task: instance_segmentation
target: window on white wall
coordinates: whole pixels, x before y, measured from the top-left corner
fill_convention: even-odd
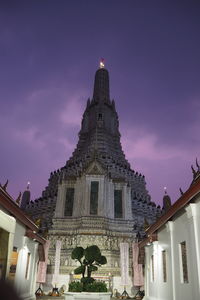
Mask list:
[[[91,182],[90,199],[90,214],[93,215],[97,215],[98,213],[98,198],[99,186],[99,182],[97,181],[93,181]]]
[[[114,217],[117,218],[122,218],[123,216],[122,201],[122,190],[114,190]]]
[[[67,216],[71,216],[73,215],[73,211],[74,197],[74,188],[67,188],[66,193],[66,197],[65,206],[64,215]]]
[[[26,268],[25,273],[25,279],[28,279],[29,274],[30,262],[30,258],[31,254],[29,251],[27,254]]]
[[[154,279],[154,255],[151,255],[151,280],[153,283]]]
[[[163,250],[162,253],[162,258],[163,272],[163,282],[167,282],[167,276],[166,261],[166,250]]]
[[[188,272],[187,259],[187,255],[186,242],[184,241],[179,244],[180,259],[181,267],[181,282],[183,283],[187,283],[189,282],[188,277]]]

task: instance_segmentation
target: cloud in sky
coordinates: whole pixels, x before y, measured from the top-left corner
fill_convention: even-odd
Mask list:
[[[80,101],[82,97],[83,92],[81,91],[79,91],[77,95],[73,95],[71,96],[69,101],[66,104],[64,108],[61,112],[60,118],[64,125],[69,127],[71,126],[80,127],[81,120],[82,118],[84,108],[83,101],[82,102]]]
[[[179,189],[181,186],[183,190],[186,190],[192,179],[192,174],[189,167],[195,162],[195,158],[197,157],[196,148],[193,148],[191,144],[187,145],[183,148],[181,144],[170,144],[168,140],[164,142],[155,134],[149,133],[136,127],[133,131],[125,127],[121,130],[122,134],[122,143],[124,151],[133,169],[140,172],[145,175],[147,183],[147,187],[152,197],[157,203],[161,203],[163,195],[164,185],[166,187],[174,202],[180,195]]]
[[[30,179],[33,192],[33,197],[39,197],[47,182],[50,172],[63,166],[68,157],[70,156],[76,143],[78,131],[80,127],[82,104],[80,100],[81,91],[76,95],[60,88],[61,89],[50,89],[44,90],[39,90],[32,92],[24,99],[20,99],[16,105],[16,109],[9,114],[4,115],[0,113],[0,125],[3,130],[1,132],[1,157],[2,161],[1,166],[4,171],[1,177],[1,182],[5,181],[8,177],[10,180],[10,191],[16,197],[17,190],[24,190],[26,183]]]
[[[153,161],[167,160],[174,159],[178,158],[183,160],[187,160],[191,158],[191,154],[194,155],[191,151],[191,145],[188,145],[188,149],[187,147],[182,148],[181,145],[169,144],[167,140],[164,142],[158,138],[161,138],[154,133],[153,134],[146,132],[142,132],[141,128],[135,129],[134,130],[126,129],[122,130],[125,134],[122,137],[122,143],[124,147],[125,151],[130,159],[139,158],[148,160]],[[200,125],[199,123],[197,127]]]
[[[28,180],[32,183],[31,187],[33,198],[39,196],[47,183],[50,172],[63,166],[73,151],[78,139],[82,115],[88,98],[92,96],[94,74],[98,66],[98,60],[103,56],[110,75],[111,98],[115,99],[119,118],[123,149],[133,168],[145,175],[148,188],[153,199],[158,202],[162,198],[164,185],[168,187],[168,192],[172,195],[174,201],[178,196],[178,189],[181,185],[185,190],[192,178],[190,167],[196,157],[200,158],[199,116],[200,108],[200,95],[199,76],[200,64],[199,13],[200,3],[173,3],[156,1],[154,8],[149,1],[126,1],[126,5],[119,1],[102,1],[101,5],[89,0],[86,6],[84,1],[63,1],[57,2],[48,0],[48,10],[45,1],[21,1],[9,6],[9,1],[1,1],[0,6],[0,140],[0,183],[10,178],[9,191],[16,197],[19,191],[24,189]]]

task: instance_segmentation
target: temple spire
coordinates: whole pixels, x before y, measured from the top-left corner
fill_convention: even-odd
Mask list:
[[[30,192],[30,182],[28,181],[26,189],[23,194],[22,197],[21,203],[20,206],[22,210],[25,210],[27,205],[29,204],[31,195]]]
[[[98,102],[110,102],[109,87],[109,74],[107,70],[105,68],[104,59],[101,59],[99,69],[96,71],[95,78],[94,86],[93,99]]]
[[[165,187],[164,188],[163,204],[163,208],[165,212],[167,212],[171,206],[171,199],[167,192],[167,188]]]

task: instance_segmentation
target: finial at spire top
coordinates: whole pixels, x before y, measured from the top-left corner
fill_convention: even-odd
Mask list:
[[[30,185],[30,181],[28,181],[27,184],[27,190],[29,190]]]
[[[171,206],[171,199],[167,192],[167,187],[164,187],[165,195],[164,193],[163,200],[163,208],[165,212],[168,211]]]
[[[100,68],[104,68],[105,66],[105,62],[104,58],[101,58],[100,63]]]

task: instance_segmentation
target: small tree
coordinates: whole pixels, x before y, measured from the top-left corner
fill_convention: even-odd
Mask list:
[[[75,269],[74,272],[76,274],[82,274],[81,282],[83,283],[83,287],[85,291],[85,289],[87,284],[91,283],[95,280],[91,277],[92,272],[97,271],[99,266],[101,266],[107,263],[107,261],[106,257],[101,255],[101,252],[98,246],[95,245],[91,245],[93,246],[90,246],[85,249],[81,247],[77,247],[72,251],[71,258],[74,259],[80,263],[80,266]]]

